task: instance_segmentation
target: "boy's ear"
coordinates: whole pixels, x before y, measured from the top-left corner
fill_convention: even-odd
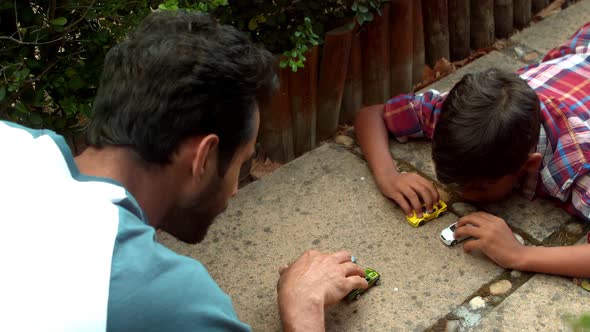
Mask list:
[[[522,170],[528,173],[534,173],[538,172],[541,165],[542,159],[542,155],[539,153],[535,152],[535,153],[530,154],[527,160],[524,165],[523,164]]]
[[[216,162],[217,160],[217,150],[219,142],[219,136],[211,134],[202,138],[195,147],[195,151],[194,158],[192,162],[192,173],[195,178],[200,178],[211,167],[217,168]]]

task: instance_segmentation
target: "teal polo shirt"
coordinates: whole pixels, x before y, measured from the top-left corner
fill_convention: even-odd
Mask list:
[[[2,263],[0,290],[0,309],[4,313],[0,323],[1,331],[250,331],[249,326],[239,321],[232,305],[230,297],[222,291],[199,261],[175,253],[156,241],[155,229],[149,225],[141,208],[131,194],[120,184],[112,180],[81,175],[76,166],[72,154],[63,137],[49,130],[34,130],[0,120],[0,222],[4,240],[0,242],[0,256]]]

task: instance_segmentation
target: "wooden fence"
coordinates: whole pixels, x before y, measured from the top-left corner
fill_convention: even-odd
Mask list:
[[[537,13],[548,4],[548,0],[392,0],[384,5],[381,16],[376,15],[374,21],[362,27],[349,23],[326,33],[323,47],[315,47],[306,55],[307,59],[304,69],[294,73],[288,68],[280,70],[281,89],[268,104],[261,108],[261,129],[259,141],[268,157],[278,162],[287,162],[314,148],[319,142],[329,139],[334,135],[339,124],[350,123],[359,109],[364,105],[382,103],[392,96],[411,91],[413,85],[421,81],[423,70],[426,64],[432,67],[439,58],[458,60],[468,57],[472,50],[492,46],[496,37],[505,38],[516,29],[521,29],[529,24],[533,13]]]

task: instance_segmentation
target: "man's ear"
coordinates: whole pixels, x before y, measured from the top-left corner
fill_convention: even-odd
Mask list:
[[[535,152],[535,153],[530,154],[527,160],[524,165],[523,164],[522,170],[528,173],[534,173],[538,172],[541,165],[542,159],[542,155],[539,153]]]
[[[199,178],[211,167],[216,168],[217,166],[218,152],[219,138],[216,134],[211,134],[204,137],[196,144],[194,158],[192,164],[192,172],[194,177]]]

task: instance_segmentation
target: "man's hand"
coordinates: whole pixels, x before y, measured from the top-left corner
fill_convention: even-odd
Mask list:
[[[294,330],[313,331],[324,329],[324,308],[336,303],[346,296],[352,290],[358,288],[367,288],[368,284],[364,277],[364,270],[356,264],[351,261],[351,256],[347,251],[342,251],[331,254],[314,251],[307,251],[294,262],[288,266],[281,267],[278,285],[278,295],[279,307],[285,330],[290,331]]]
[[[412,216],[412,210],[416,211],[417,217],[422,217],[422,204],[424,203],[428,211],[432,211],[433,207],[439,200],[439,194],[433,183],[414,173],[401,173],[396,171],[392,171],[384,174],[375,174],[376,181],[380,190],[383,194],[396,202],[408,216]]]
[[[504,268],[519,269],[519,262],[526,247],[519,243],[514,236],[513,233],[504,220],[490,214],[482,212],[476,212],[459,219],[455,233],[455,238],[466,236],[470,236],[475,239],[464,243],[464,249],[467,253],[478,248],[492,260]]]

